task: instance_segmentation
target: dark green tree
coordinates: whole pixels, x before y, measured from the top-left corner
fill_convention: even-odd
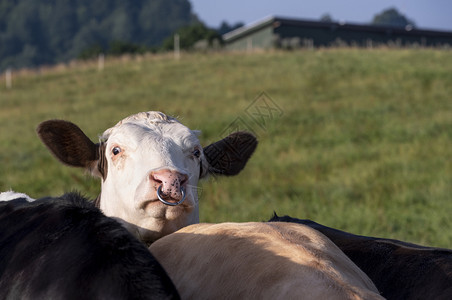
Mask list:
[[[323,22],[329,23],[333,22],[333,18],[332,17],[329,13],[327,13],[323,14],[320,18],[320,21]]]
[[[80,59],[85,60],[92,59],[97,57],[101,54],[105,54],[106,52],[101,45],[97,44],[98,45],[93,45],[83,50],[78,54],[77,58]]]
[[[403,28],[407,26],[410,26],[415,27],[415,22],[409,19],[397,11],[397,9],[393,8],[389,8],[378,14],[373,17],[372,24],[375,25],[390,26]]]
[[[146,47],[142,46],[136,44],[119,41],[114,41],[110,43],[110,47],[107,53],[108,54],[112,55],[117,56],[125,54],[137,54],[146,52]]]
[[[225,34],[236,29],[241,27],[245,25],[243,22],[239,22],[233,25],[231,25],[225,21],[223,21],[220,25],[220,26],[217,30],[217,32],[221,35]]]
[[[97,52],[101,49],[108,52],[111,47],[112,52],[133,51],[141,51],[142,47],[160,46],[164,39],[180,28],[191,24],[197,21],[197,17],[193,13],[189,0],[135,0],[131,1],[115,0],[0,0],[0,72],[8,67],[16,68],[67,61],[80,55],[84,56],[92,52]],[[131,45],[139,45],[140,50],[132,49]],[[116,45],[111,45],[112,41],[116,41]]]
[[[211,46],[214,40],[221,41],[221,37],[217,31],[207,27],[201,22],[194,23],[196,24],[183,27],[176,31],[180,38],[180,48],[183,49],[188,50],[192,49],[196,42],[203,40],[207,41],[207,44]],[[162,46],[162,50],[166,51],[173,50],[174,46],[174,34],[164,40]]]

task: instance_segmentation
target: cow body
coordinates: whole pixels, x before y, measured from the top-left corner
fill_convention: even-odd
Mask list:
[[[357,267],[330,241],[321,234],[306,226],[283,223],[222,223],[220,224],[198,224],[189,226],[156,241],[149,248],[166,270],[176,286],[182,299],[382,299],[370,279]]]
[[[198,132],[190,130],[175,119],[160,112],[152,112],[139,113],[126,118],[104,132],[97,144],[93,143],[76,125],[66,121],[52,120],[41,123],[37,130],[39,137],[54,155],[62,162],[70,166],[85,168],[102,179],[101,193],[96,202],[104,213],[121,221],[125,227],[137,237],[146,242],[150,242],[190,224],[199,223],[199,213],[197,189],[198,181],[209,173],[224,175],[236,175],[242,170],[257,145],[256,139],[252,134],[241,132],[235,133],[209,146],[202,148],[198,139]]]
[[[290,216],[279,217],[275,215],[270,221],[298,223],[312,228],[322,233],[338,246],[359,268],[364,271],[375,284],[384,297],[388,299],[452,299],[452,250],[420,246],[396,240],[361,236],[352,234],[324,226],[309,220],[304,220],[288,217]]]
[[[8,201],[0,195],[0,237],[0,299],[179,299],[177,291],[164,270],[144,245],[137,240],[118,222],[105,216],[93,204],[77,194],[68,194],[58,198],[45,198],[30,202],[30,198],[22,197]]]

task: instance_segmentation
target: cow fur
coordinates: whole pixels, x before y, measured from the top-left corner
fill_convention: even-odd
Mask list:
[[[306,226],[284,223],[223,223],[219,224],[199,224],[188,226],[153,243],[149,249],[164,267],[176,286],[182,299],[340,299],[382,299],[370,279],[357,267],[329,240],[321,234]]]
[[[452,250],[421,246],[396,240],[356,235],[324,226],[310,220],[298,219],[287,216],[280,217],[275,214],[270,221],[295,223],[310,227],[320,232],[326,236],[333,242],[360,268],[365,272],[374,283],[384,297],[388,299],[452,299]]]
[[[165,271],[144,245],[137,240],[115,220],[107,217],[89,201],[77,194],[72,193],[56,198],[44,198],[31,202],[24,196],[13,200],[0,202],[0,299],[172,299],[179,299],[178,293]],[[4,200],[12,196],[3,194]]]

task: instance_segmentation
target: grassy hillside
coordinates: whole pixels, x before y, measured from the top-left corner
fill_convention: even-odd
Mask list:
[[[13,89],[6,90],[2,81],[0,88],[0,190],[13,189],[37,197],[77,189],[92,197],[98,194],[100,183],[79,170],[60,165],[39,141],[34,130],[39,122],[53,117],[74,121],[94,140],[105,129],[124,117],[140,111],[160,110],[177,117],[190,128],[203,130],[201,140],[206,146],[236,125],[253,130],[259,137],[260,145],[245,171],[236,178],[213,178],[202,183],[200,191],[201,220],[206,222],[267,220],[273,212],[311,219],[323,224],[359,234],[389,237],[423,244],[452,248],[452,52],[435,50],[325,50],[244,55],[186,55],[176,62],[169,55],[128,60],[107,61],[103,72],[98,72],[95,64],[14,77]],[[264,102],[276,109],[263,118],[258,118],[257,112],[266,113]],[[270,99],[257,98],[263,91]]]

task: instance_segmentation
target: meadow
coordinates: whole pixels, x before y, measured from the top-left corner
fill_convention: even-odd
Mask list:
[[[11,189],[37,197],[77,190],[92,198],[97,197],[101,183],[80,170],[63,166],[50,154],[36,136],[35,128],[42,121],[55,118],[69,120],[77,124],[95,141],[104,130],[126,116],[140,111],[159,110],[176,117],[189,128],[202,130],[201,143],[206,146],[234,128],[251,130],[258,136],[259,146],[246,168],[239,176],[230,178],[212,177],[200,184],[200,216],[202,222],[261,221],[269,219],[274,212],[312,220],[328,226],[359,234],[399,239],[425,245],[452,248],[452,52],[445,50],[419,49],[404,50],[378,49],[320,49],[309,51],[220,54],[184,54],[180,60],[174,60],[172,56],[160,55],[106,60],[104,71],[97,71],[97,63],[80,63],[70,67],[58,67],[38,73],[24,72],[13,77],[13,89],[6,89],[2,77],[0,89],[0,191]]]

